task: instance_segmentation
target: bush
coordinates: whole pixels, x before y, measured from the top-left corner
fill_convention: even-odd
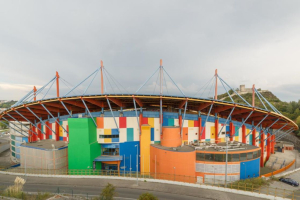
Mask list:
[[[111,185],[113,184],[108,183],[104,189],[102,191],[100,195],[100,199],[107,200],[113,200],[113,198],[116,194],[115,190],[115,186]]]
[[[148,193],[144,193],[140,195],[138,200],[158,200],[158,198],[152,194],[147,192]]]

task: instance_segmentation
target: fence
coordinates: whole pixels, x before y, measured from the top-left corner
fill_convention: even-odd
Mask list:
[[[17,167],[13,168],[2,169],[1,171],[6,171],[6,172],[27,174],[48,175],[66,175],[101,176],[128,177],[142,179],[154,179],[174,181],[187,183],[191,183],[219,187],[225,187],[225,183],[219,180],[209,179],[211,180],[205,179],[205,183],[199,182],[199,178],[198,180],[197,177],[178,175],[174,174],[150,173],[139,173],[131,171],[123,171],[103,170],[99,170],[87,169],[58,171],[54,170],[32,169],[26,169]],[[278,188],[273,188],[266,185],[261,186],[257,184],[249,183],[245,183],[237,181],[235,182],[227,183],[226,186],[227,188],[246,191],[269,195],[286,198],[293,199],[300,199],[300,191],[295,191]]]
[[[287,170],[288,169],[295,163],[295,161],[294,159],[291,163],[284,167],[278,170],[265,174],[261,175],[262,176],[267,177],[271,177],[272,176],[280,173]]]

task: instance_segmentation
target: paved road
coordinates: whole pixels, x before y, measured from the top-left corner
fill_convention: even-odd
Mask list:
[[[242,199],[245,200],[249,200],[253,199],[253,197],[205,189],[188,187],[174,185],[168,184],[144,182],[139,182],[139,186],[136,186],[136,182],[134,181],[98,179],[92,179],[72,178],[68,179],[56,178],[28,177],[26,179],[27,181],[25,185],[24,190],[30,192],[57,192],[58,186],[61,193],[67,193],[71,194],[73,189],[74,194],[79,194],[86,195],[87,193],[90,195],[99,195],[107,183],[110,183],[116,186],[116,190],[118,194],[119,199],[137,199],[139,195],[145,192],[149,192],[155,195],[161,200],[180,200],[184,199],[191,200],[238,200]],[[0,174],[0,187],[3,188],[13,184],[13,182],[16,176],[10,175],[6,175]]]

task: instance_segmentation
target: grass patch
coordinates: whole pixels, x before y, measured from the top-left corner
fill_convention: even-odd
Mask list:
[[[242,190],[251,191],[255,190],[263,186],[268,186],[270,183],[270,181],[263,178],[259,178],[253,178],[249,179],[241,180],[228,184],[227,187],[229,188]]]

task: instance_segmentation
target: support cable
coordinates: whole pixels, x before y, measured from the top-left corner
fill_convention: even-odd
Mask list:
[[[43,96],[41,100],[43,100],[48,93],[52,87],[55,81],[53,80],[51,85],[44,96]]]
[[[224,127],[227,123],[233,112],[235,108],[236,107],[233,107],[225,122],[221,129],[220,130],[218,134],[218,138],[220,134]]]
[[[246,118],[246,119],[242,121],[242,123],[239,127],[239,128],[235,131],[234,136],[237,132],[245,123],[252,114],[254,111],[252,110]]]
[[[174,81],[164,68],[162,68],[163,70],[171,80],[173,83],[182,94],[184,97],[185,95],[182,91]]]
[[[220,81],[221,81],[226,85],[237,95],[249,106],[252,107],[244,98],[240,95],[232,88],[219,76],[218,76]]]
[[[210,83],[213,79],[215,76],[214,76],[202,86],[193,96],[196,96],[199,92],[200,94],[200,92],[205,86],[207,87],[203,90],[205,91],[205,90]],[[201,97],[201,96],[203,93],[199,96]]]
[[[109,106],[110,110],[115,122],[115,124],[117,128],[119,135],[120,133],[119,128],[117,124],[117,122],[113,113],[111,105],[109,100],[107,97],[107,102]]]
[[[233,103],[234,103],[234,101],[229,93],[224,85],[222,81],[220,81],[223,87],[226,91],[226,92]],[[217,76],[219,77],[218,74]]]
[[[278,121],[281,119],[276,119],[278,120],[274,120],[276,121],[272,123],[269,127],[265,128],[266,129],[262,131],[265,133],[268,132],[271,127]],[[255,138],[256,139],[261,135],[259,134],[260,135]]]
[[[201,138],[203,132],[208,119],[213,106],[213,104],[211,104],[209,111],[206,118],[204,126],[202,128],[201,133],[199,138]]]
[[[141,130],[140,129],[141,123],[140,125],[139,118],[137,112],[136,102],[134,98],[133,97],[133,101],[136,115],[138,127],[139,127],[139,135],[141,135]]]
[[[65,97],[74,90],[88,79],[100,69],[98,69],[95,71],[87,77],[73,88],[62,97]]]
[[[99,71],[99,69],[98,69],[95,74],[91,81],[85,90],[83,94],[84,96],[85,94],[92,83],[97,75]]]
[[[149,81],[160,68],[159,66],[155,71],[146,81],[146,82],[143,83],[141,87],[140,85],[140,88],[134,93],[138,93],[141,88]]]
[[[259,99],[263,105],[265,109],[265,110],[269,111],[268,110],[264,103],[260,97],[257,93],[257,90],[255,88],[255,93],[256,93]]]
[[[268,113],[254,128],[244,137],[247,138],[247,136],[251,134],[254,129],[258,129],[257,128],[269,115]]]

